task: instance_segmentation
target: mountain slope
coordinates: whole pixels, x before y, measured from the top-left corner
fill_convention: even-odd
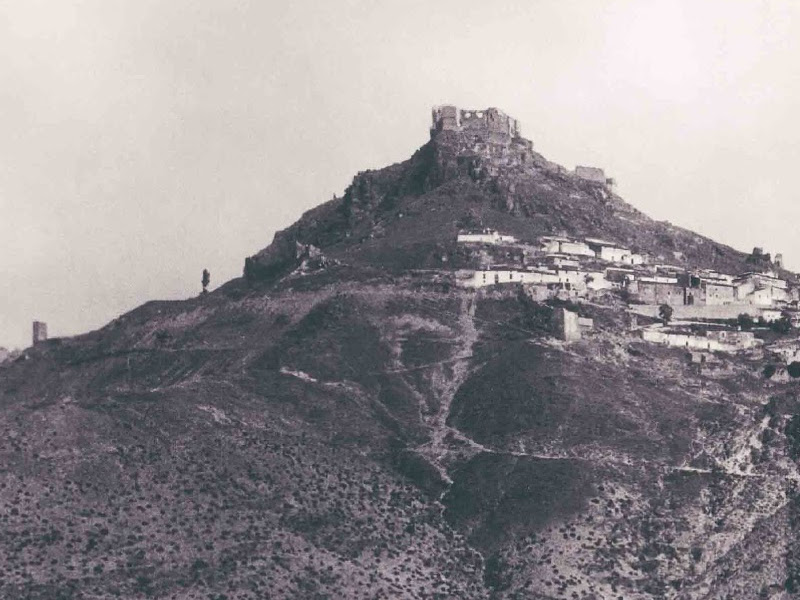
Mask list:
[[[532,150],[521,165],[461,152],[458,140],[447,132],[438,134],[406,163],[358,175],[345,195],[311,211],[247,262],[248,277],[230,282],[211,294],[181,302],[150,302],[93,333],[36,345],[23,358],[0,367],[0,557],[0,598],[682,598],[789,598],[799,589],[797,461],[800,444],[797,387],[791,380],[761,375],[767,358],[724,356],[701,370],[679,350],[648,345],[630,334],[620,300],[571,307],[595,321],[595,331],[580,342],[566,345],[550,336],[552,315],[561,302],[537,303],[514,290],[470,291],[452,288],[440,274],[466,260],[452,242],[460,224],[476,220],[526,239],[552,232],[602,236],[672,260],[730,269],[744,265],[745,255],[710,240],[649,219],[603,188],[555,172]]]
[[[569,176],[562,170],[554,171],[542,156],[532,152],[525,165],[506,165],[480,155],[466,152],[444,132],[434,136],[409,160],[383,169],[358,173],[342,198],[336,198],[304,214],[298,222],[276,235],[273,243],[253,257],[253,262],[266,271],[293,263],[297,244],[313,244],[327,255],[350,263],[375,265],[382,268],[441,267],[444,260],[456,258],[455,236],[460,228],[478,225],[497,229],[531,242],[540,236],[557,234],[608,239],[653,256],[662,261],[736,273],[751,269],[745,254],[684,229],[650,219],[604,187]]]

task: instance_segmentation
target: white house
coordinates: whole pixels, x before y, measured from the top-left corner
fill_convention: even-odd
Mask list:
[[[735,278],[733,282],[736,288],[736,298],[738,302],[759,306],[773,306],[777,303],[783,303],[791,301],[791,296],[788,290],[788,283],[771,273],[758,273],[750,272]]]
[[[573,240],[563,237],[555,237],[550,236],[540,238],[544,252],[548,254],[563,254],[575,256],[581,256],[594,257],[595,253],[585,242]]]
[[[563,254],[549,254],[542,259],[543,263],[549,267],[558,267],[577,268],[580,266],[580,262],[573,257]]]
[[[642,329],[642,338],[646,341],[682,348],[698,350],[734,352],[738,350],[752,348],[759,343],[751,332],[727,331],[709,331],[705,336],[654,328]]]
[[[518,240],[513,236],[501,234],[492,229],[485,229],[480,231],[460,232],[457,236],[457,243],[467,243],[490,244],[496,245],[501,244],[509,244],[514,243]]]
[[[596,257],[607,262],[630,265],[640,265],[644,263],[645,259],[643,255],[633,252],[629,249],[612,242],[607,241],[594,238],[587,238],[586,242],[592,250]]]
[[[586,273],[580,271],[560,269],[550,270],[543,269],[521,270],[500,267],[488,269],[479,270],[461,277],[461,286],[479,288],[493,285],[510,284],[542,284],[546,285],[555,284],[574,286],[581,286],[586,285]]]
[[[606,278],[606,273],[601,271],[586,271],[584,277],[587,288],[595,291],[607,289],[611,289],[617,287],[613,282]]]

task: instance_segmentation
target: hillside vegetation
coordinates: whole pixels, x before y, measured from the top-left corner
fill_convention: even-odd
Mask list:
[[[220,600],[273,598],[700,599],[788,598],[800,593],[800,498],[797,491],[800,434],[797,386],[789,377],[764,378],[764,360],[723,354],[710,366],[691,365],[684,351],[645,344],[629,331],[621,300],[569,307],[594,320],[596,328],[580,342],[566,344],[551,336],[553,312],[563,301],[534,302],[518,289],[471,291],[451,287],[445,273],[462,259],[454,243],[456,231],[470,220],[528,239],[554,231],[609,238],[656,256],[727,270],[746,269],[745,255],[714,241],[649,219],[615,196],[533,166],[489,175],[477,160],[460,157],[434,138],[405,163],[358,175],[345,195],[310,211],[247,262],[247,274],[209,294],[180,302],[150,302],[87,335],[41,343],[0,367],[0,598],[156,598]]]

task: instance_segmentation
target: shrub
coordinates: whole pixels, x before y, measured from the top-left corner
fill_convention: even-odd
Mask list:
[[[786,334],[790,332],[792,328],[791,321],[790,317],[785,314],[778,319],[772,322],[770,325],[771,330],[776,333],[781,334]]]
[[[794,378],[800,377],[800,362],[794,361],[787,366],[787,371],[790,376]]]
[[[776,373],[777,369],[776,365],[772,364],[768,364],[763,367],[762,375],[767,379],[769,379]]]
[[[797,459],[800,455],[800,414],[795,414],[787,423],[784,432],[786,436],[789,447],[789,454],[793,459]]]
[[[665,325],[669,323],[672,317],[673,313],[673,309],[670,305],[666,304],[662,304],[658,310],[658,314],[660,318],[661,318]]]

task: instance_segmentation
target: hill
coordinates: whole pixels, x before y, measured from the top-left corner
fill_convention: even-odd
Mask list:
[[[519,137],[503,144],[510,153],[491,157],[464,132],[435,126],[432,139],[407,162],[357,176],[346,194],[309,212],[246,263],[247,274],[204,296],[178,302],[149,302],[92,333],[38,344],[0,369],[0,554],[0,598],[236,598],[633,598],[790,598],[800,587],[797,386],[790,377],[764,377],[768,356],[723,354],[703,369],[687,360],[686,351],[647,344],[630,333],[622,299],[572,305],[556,300],[535,302],[515,288],[479,291],[454,288],[440,274],[467,260],[453,243],[457,229],[473,221],[529,239],[544,233],[602,236],[666,259],[720,268],[746,268],[746,256],[714,241],[649,219],[619,199],[605,183],[583,181],[552,166]],[[551,336],[553,313],[566,306],[595,321],[594,331],[570,345]]]
[[[359,173],[341,198],[335,198],[304,214],[294,225],[276,235],[272,244],[251,258],[256,271],[266,274],[294,261],[297,244],[315,246],[330,257],[351,263],[398,269],[440,266],[457,257],[456,236],[459,229],[481,226],[506,232],[522,240],[532,241],[543,235],[567,235],[580,238],[591,237],[613,241],[668,263],[739,273],[752,268],[744,253],[671,224],[650,219],[614,193],[613,187],[577,176],[533,151],[531,142],[517,136],[500,144],[471,142],[471,133],[432,130],[431,139],[408,160],[380,170]]]

